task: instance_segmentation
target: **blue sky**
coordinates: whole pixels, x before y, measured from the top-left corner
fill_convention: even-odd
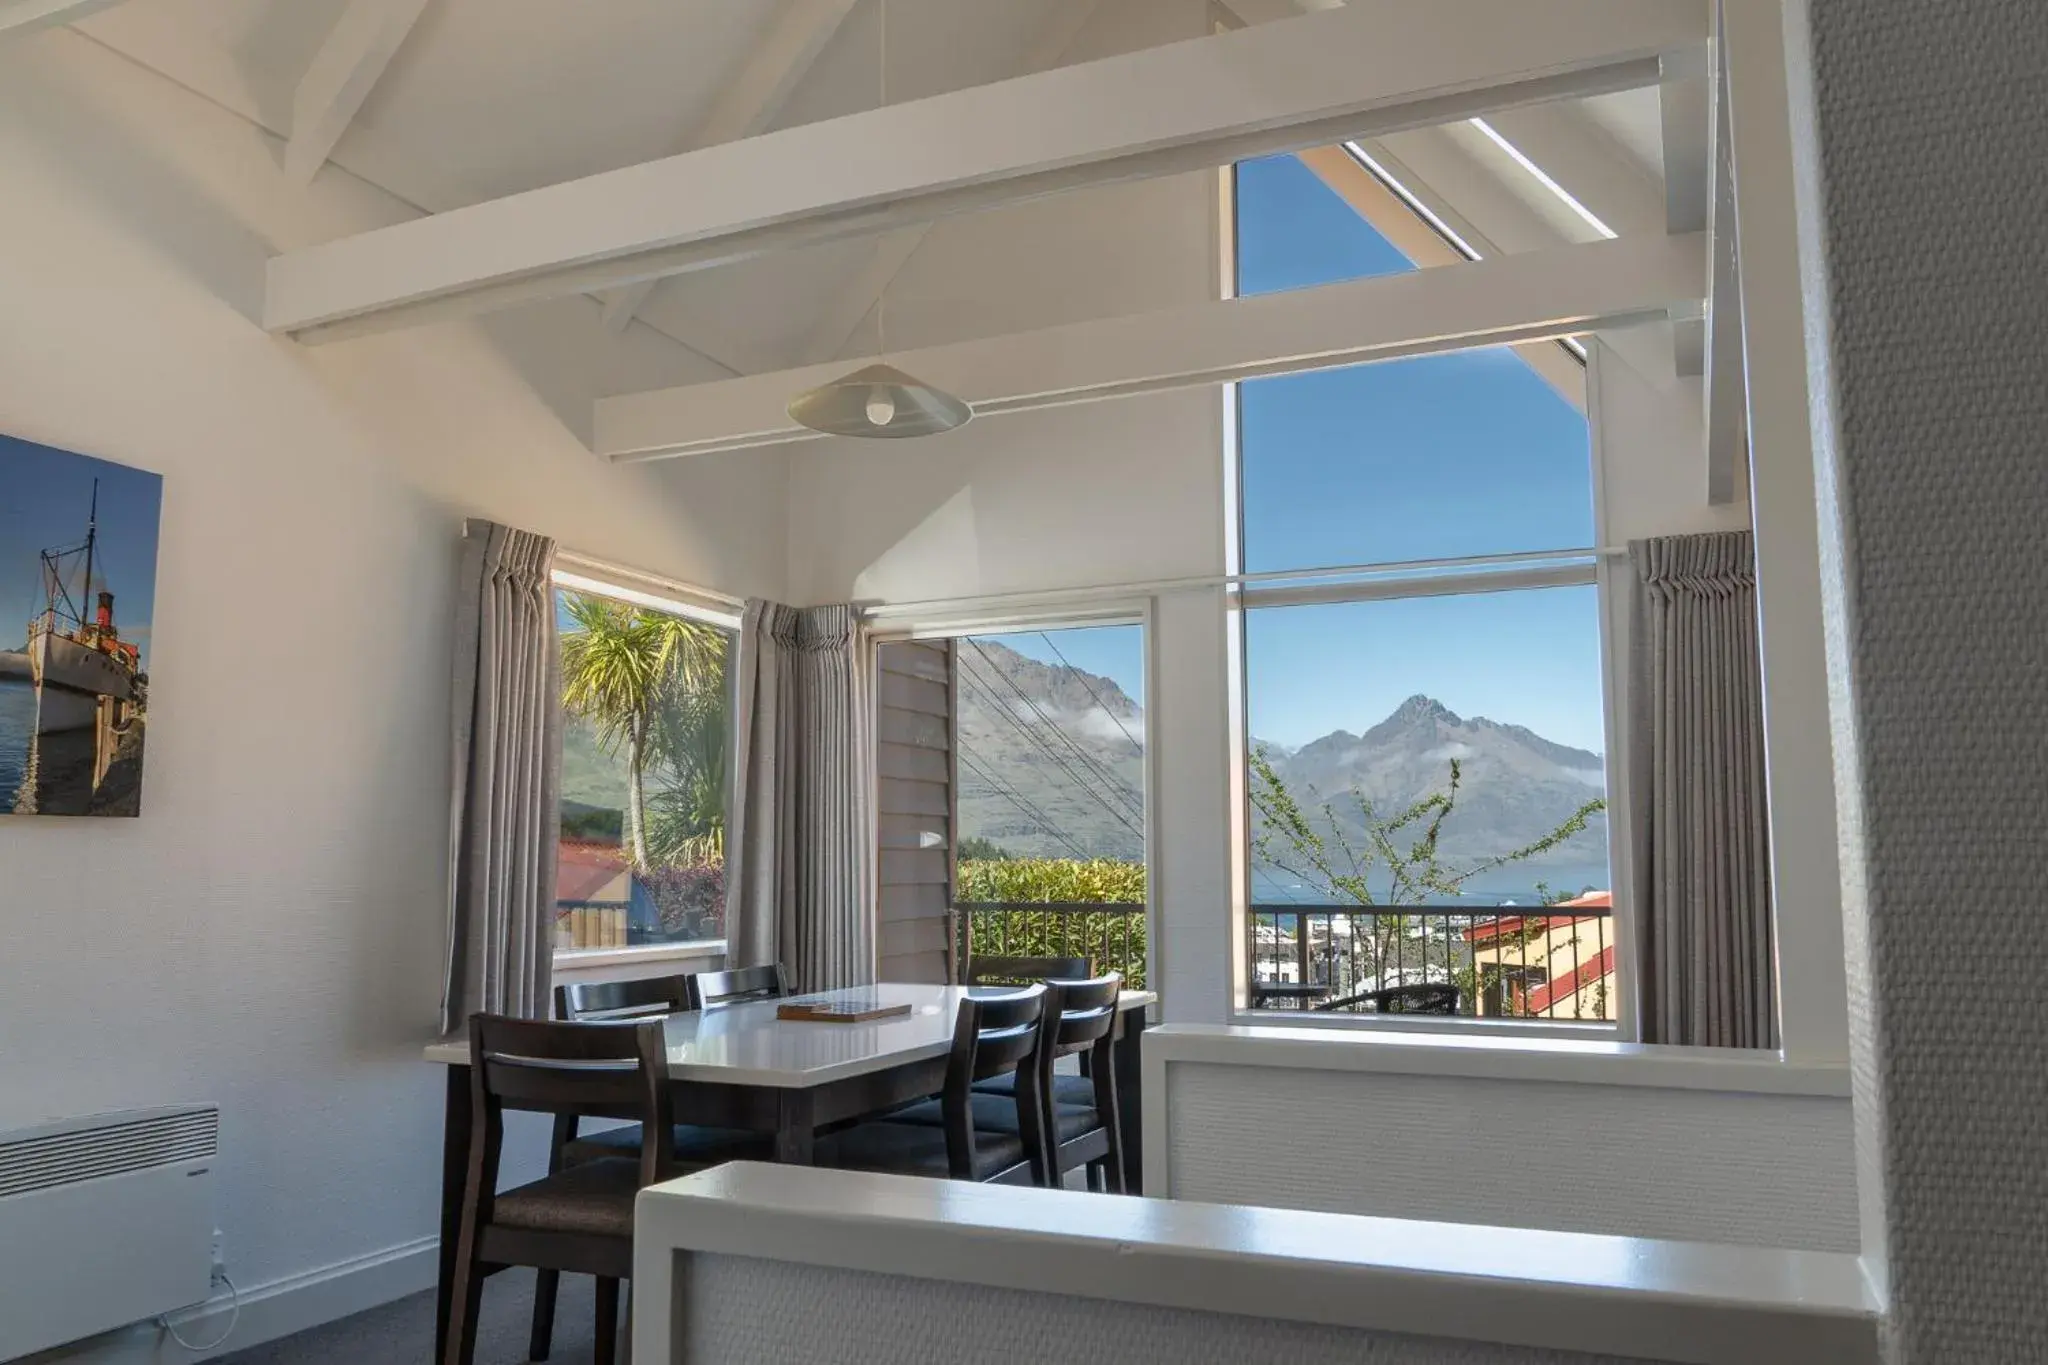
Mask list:
[[[1497,350],[1425,357],[1255,381],[1240,386],[1245,568],[1253,572],[1592,546],[1594,539],[1588,427],[1582,415],[1509,351]],[[1247,690],[1254,736],[1293,747],[1339,729],[1363,732],[1416,692],[1432,695],[1456,712],[1524,725],[1553,740],[1598,752],[1604,749],[1596,593],[1587,587],[1258,611],[1248,621]],[[1257,294],[1413,270],[1413,265],[1292,156],[1243,163],[1238,171],[1239,292]],[[1134,697],[1142,697],[1142,640],[1134,627],[1056,633],[1053,638],[1076,666],[1113,677]],[[1004,641],[1032,657],[1056,663],[1050,649],[1028,635]]]
[[[39,554],[43,549],[72,546],[85,538],[95,478],[99,479],[99,535],[94,572],[94,585],[115,592],[115,620],[124,638],[140,644],[142,667],[148,669],[162,484],[160,475],[0,435],[0,649],[18,649],[25,642],[29,619],[43,609]],[[70,587],[76,595],[82,586],[75,577]]]

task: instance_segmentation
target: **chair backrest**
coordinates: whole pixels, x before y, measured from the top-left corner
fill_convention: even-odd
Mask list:
[[[1017,1101],[1032,1162],[1039,1161],[1038,1087],[1027,1063],[1037,1046],[1047,987],[1035,985],[994,996],[969,996],[961,1000],[941,1098],[951,1172],[955,1178],[974,1179],[983,1174],[973,1169],[974,1131],[972,1108],[974,1082],[1014,1071],[1018,1074]]]
[[[697,973],[688,978],[693,994],[693,1008],[701,1009],[736,1001],[778,999],[789,994],[782,967],[778,963],[766,966]]]
[[[1025,985],[1056,979],[1082,979],[1090,976],[1092,969],[1089,958],[1074,956],[995,956],[971,955],[962,983],[968,985],[1011,984]]]
[[[688,977],[680,975],[637,980],[559,985],[555,988],[556,1018],[573,1022],[618,1021],[659,1017],[696,1008]]]
[[[1454,983],[1429,983],[1390,987],[1369,993],[1366,998],[1374,1002],[1380,1013],[1405,1013],[1455,1016],[1459,1011],[1460,991]]]
[[[1119,974],[1111,973],[1099,978],[1048,982],[1042,1032],[1048,1057],[1067,1054],[1110,1041],[1115,1031],[1122,980]]]
[[[494,1189],[506,1109],[577,1115],[637,1118],[648,1133],[665,1133],[674,1128],[663,1026],[659,1019],[622,1023],[548,1022],[479,1014],[471,1016],[471,1078],[473,1109],[473,1151],[482,1159],[483,1189]],[[642,1143],[642,1184],[668,1179],[673,1161],[671,1144],[664,1142]]]

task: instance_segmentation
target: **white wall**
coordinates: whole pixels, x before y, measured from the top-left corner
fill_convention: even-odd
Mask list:
[[[384,1294],[424,1283],[436,1215],[440,1077],[417,1057],[437,1009],[446,823],[449,620],[460,518],[477,513],[558,536],[569,546],[736,592],[784,592],[784,466],[775,455],[617,471],[596,463],[575,432],[595,385],[673,382],[685,358],[647,333],[609,339],[586,300],[315,351],[266,337],[250,320],[271,251],[405,217],[410,211],[332,170],[306,192],[283,180],[274,138],[72,33],[51,31],[0,50],[0,431],[161,472],[165,477],[143,817],[136,820],[0,820],[0,1129],[50,1116],[190,1099],[223,1106],[220,1221],[231,1271],[247,1290],[410,1247],[374,1281]]]

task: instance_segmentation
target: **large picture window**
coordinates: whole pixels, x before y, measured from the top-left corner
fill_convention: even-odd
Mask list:
[[[1240,384],[1237,441],[1243,656],[1247,1006],[1343,1013],[1417,1012],[1606,1023],[1618,1017],[1606,798],[1606,694],[1591,444],[1584,413],[1514,351],[1480,349]],[[1248,295],[1412,268],[1374,229],[1292,157],[1237,168],[1237,286]]]
[[[722,938],[728,747],[732,708],[729,675],[734,636],[726,625],[582,587],[558,587],[555,606],[563,656],[563,753],[555,946],[559,953],[701,942]]]

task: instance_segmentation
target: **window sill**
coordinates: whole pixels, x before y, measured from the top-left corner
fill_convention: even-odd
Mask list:
[[[1260,1021],[1228,1025],[1172,1024],[1150,1029],[1145,1038],[1147,1066],[1194,1063],[1599,1085],[1635,1086],[1848,1099],[1851,1086],[1847,1066],[1789,1061],[1779,1052],[1634,1044],[1587,1036],[1564,1037],[1472,1031],[1284,1026]]]
[[[1575,1039],[1593,1042],[1617,1042],[1621,1037],[1619,1023],[1560,1020],[1538,1020],[1390,1014],[1241,1009],[1232,1011],[1230,1023],[1240,1026],[1309,1029],[1352,1034],[1383,1033],[1466,1037],[1507,1042],[1522,1039]]]
[[[685,943],[658,944],[627,947],[556,951],[552,959],[556,975],[567,973],[586,979],[586,974],[601,969],[723,956],[728,946],[723,938]]]

